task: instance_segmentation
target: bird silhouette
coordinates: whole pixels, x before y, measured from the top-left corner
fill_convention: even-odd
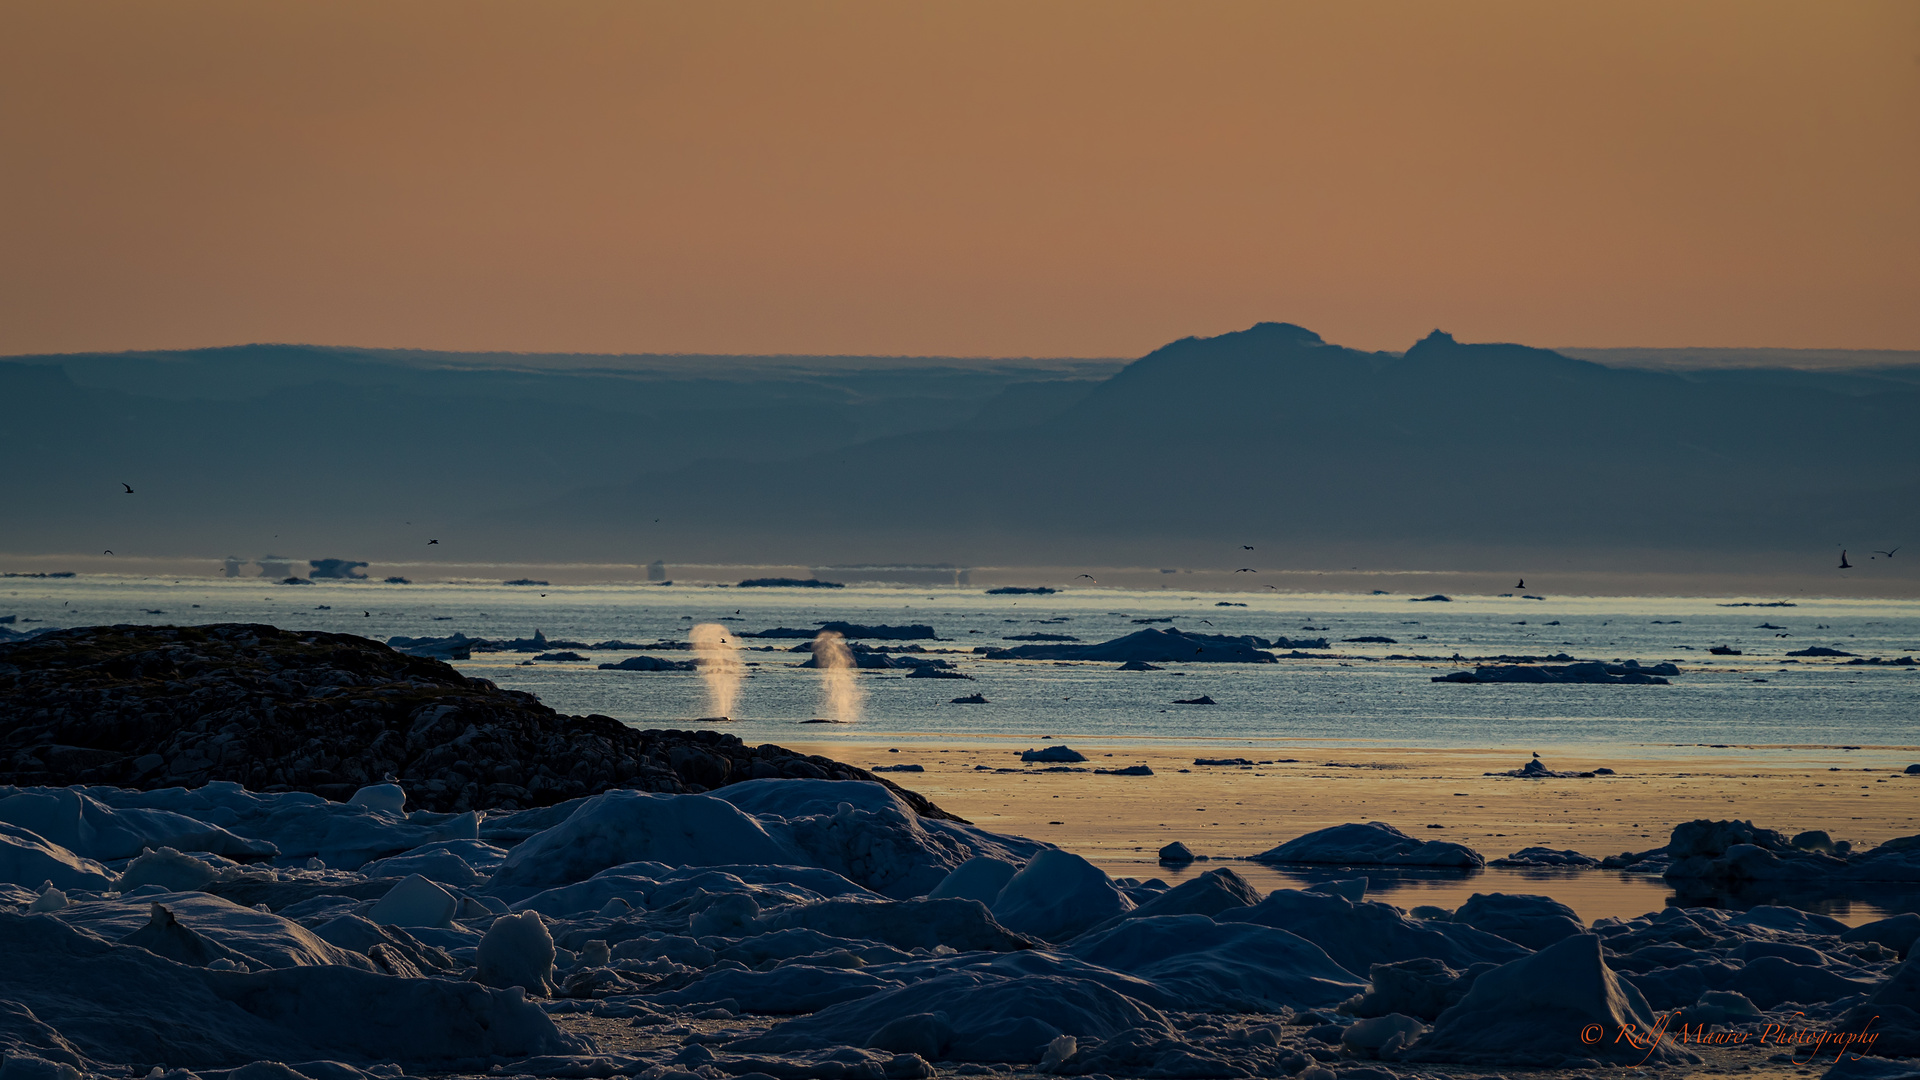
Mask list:
[[[1526,587],[1525,584],[1524,579],[1520,579],[1515,587],[1517,589],[1523,589]]]
[[[133,494],[134,490],[131,486],[123,482],[124,493],[129,494]]]
[[[437,539],[430,539],[428,542],[429,545],[436,545],[440,543]]]
[[[1213,625],[1210,620],[1202,619],[1198,621],[1210,626]]]
[[[1277,587],[1269,584],[1265,586],[1265,587],[1271,590],[1276,590],[1277,592]]]
[[[370,618],[370,611],[363,611],[363,617]]]
[[[1897,551],[1900,550],[1900,547],[1896,547],[1890,550],[1882,551],[1876,550],[1873,554],[1877,556],[1883,555],[1891,559]]]
[[[1240,568],[1235,571],[1235,573],[1253,573],[1257,572],[1256,570],[1249,568]]]
[[[1078,575],[1078,578],[1084,578],[1098,584],[1097,579],[1095,579],[1092,575],[1083,573],[1083,574]]]
[[[1850,564],[1847,558],[1847,552],[1843,548],[1841,560],[1838,567],[1843,570],[1852,568],[1852,564]]]
[[[1242,549],[1245,550],[1250,551],[1254,550],[1253,546],[1249,545],[1242,545]]]

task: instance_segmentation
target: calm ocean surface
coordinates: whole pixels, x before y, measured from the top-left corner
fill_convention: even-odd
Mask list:
[[[1920,653],[1920,605],[1910,601],[1801,601],[1791,607],[1727,607],[1736,598],[1456,597],[1451,603],[1418,602],[1407,596],[1184,593],[1090,589],[1045,596],[991,596],[976,588],[765,589],[706,586],[530,586],[327,582],[295,587],[235,579],[0,579],[0,617],[15,616],[11,629],[118,623],[186,624],[241,621],[369,635],[529,638],[537,630],[557,641],[686,641],[690,626],[715,621],[742,632],[825,621],[932,625],[942,640],[918,643],[958,665],[974,681],[907,679],[898,671],[860,672],[864,703],[857,723],[833,728],[832,739],[971,736],[1301,743],[1325,746],[1633,749],[1638,756],[1690,753],[1699,745],[1910,747],[1920,743],[1920,667],[1847,666],[1843,660],[1788,658],[1787,652],[1817,645],[1884,660]],[[681,726],[714,710],[699,674],[600,671],[593,664],[635,654],[579,649],[592,663],[523,662],[529,653],[476,653],[460,670],[537,696],[563,713],[600,712],[640,726]],[[1044,631],[1100,642],[1146,626],[1267,637],[1326,637],[1329,655],[1265,665],[1169,664],[1160,672],[1119,672],[1113,664],[979,660],[973,648],[1019,644],[1008,637]],[[819,671],[799,668],[792,639],[739,639],[747,669],[728,730],[753,743],[818,737],[822,729],[797,725],[828,712]],[[1433,684],[1431,677],[1472,666],[1444,658],[1555,653],[1587,659],[1675,662],[1683,671],[1666,686]],[[1219,703],[1209,708],[1171,704],[1205,694]],[[950,699],[977,691],[985,705],[953,705]],[[1717,644],[1740,649],[1740,657],[1708,654]],[[1342,642],[1355,637],[1391,637],[1392,643]],[[691,653],[655,650],[652,655],[685,660]]]

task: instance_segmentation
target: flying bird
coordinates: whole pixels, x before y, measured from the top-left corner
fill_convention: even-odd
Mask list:
[[[1250,545],[1242,545],[1243,550],[1251,551],[1255,549]]]
[[[440,543],[437,539],[430,539],[428,542],[429,545],[436,545]]]
[[[1838,567],[1843,570],[1852,568],[1852,564],[1850,564],[1847,558],[1847,552],[1843,548],[1841,560]]]
[[[123,482],[124,493],[133,495],[134,491],[131,486]]]
[[[110,555],[115,554],[109,549],[103,551],[103,554]]]
[[[1524,579],[1520,579],[1515,587],[1517,589],[1522,589],[1526,588],[1525,584]]]
[[[1240,568],[1235,571],[1235,573],[1240,573],[1244,572],[1249,573],[1257,572],[1256,570],[1249,568]]]
[[[1098,583],[1096,579],[1091,574],[1082,574],[1078,575],[1078,578],[1083,578]]]
[[[1876,550],[1873,554],[1876,556],[1883,555],[1891,559],[1897,551],[1901,548],[1896,546],[1893,550],[1881,551]]]
[[[370,618],[370,611],[363,611],[363,617]]]

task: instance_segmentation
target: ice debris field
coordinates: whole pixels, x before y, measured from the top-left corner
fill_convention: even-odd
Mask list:
[[[230,782],[157,790],[0,787],[0,1080],[70,1080],[91,1075],[172,1080],[349,1080],[435,1074],[662,1080],[912,1080],[941,1073],[1379,1080],[1628,1066],[1816,1067],[1837,1078],[1914,1076],[1900,1056],[1920,1054],[1920,969],[1911,959],[1920,913],[1854,927],[1789,907],[1680,908],[1588,925],[1545,896],[1477,895],[1455,912],[1368,901],[1365,876],[1263,895],[1227,866],[1177,885],[1113,878],[1069,851],[916,813],[886,786],[860,781],[761,778],[703,795],[620,790],[514,813],[408,811],[399,786],[378,783],[339,803],[308,793],[254,793]],[[1868,876],[1920,881],[1920,836],[1836,855],[1741,822],[1689,822],[1649,858],[1674,875]],[[1478,854],[1372,823],[1344,825],[1280,844],[1267,857],[1341,865],[1454,864]]]

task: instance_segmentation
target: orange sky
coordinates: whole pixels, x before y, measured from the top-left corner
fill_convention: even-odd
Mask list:
[[[1356,347],[1402,348],[1436,325],[1467,339],[1557,344],[1920,348],[1920,3],[1889,2],[1570,3],[919,3],[133,2],[0,0],[0,353],[199,346],[264,340],[467,349],[1133,356],[1173,338],[1284,318]]]

